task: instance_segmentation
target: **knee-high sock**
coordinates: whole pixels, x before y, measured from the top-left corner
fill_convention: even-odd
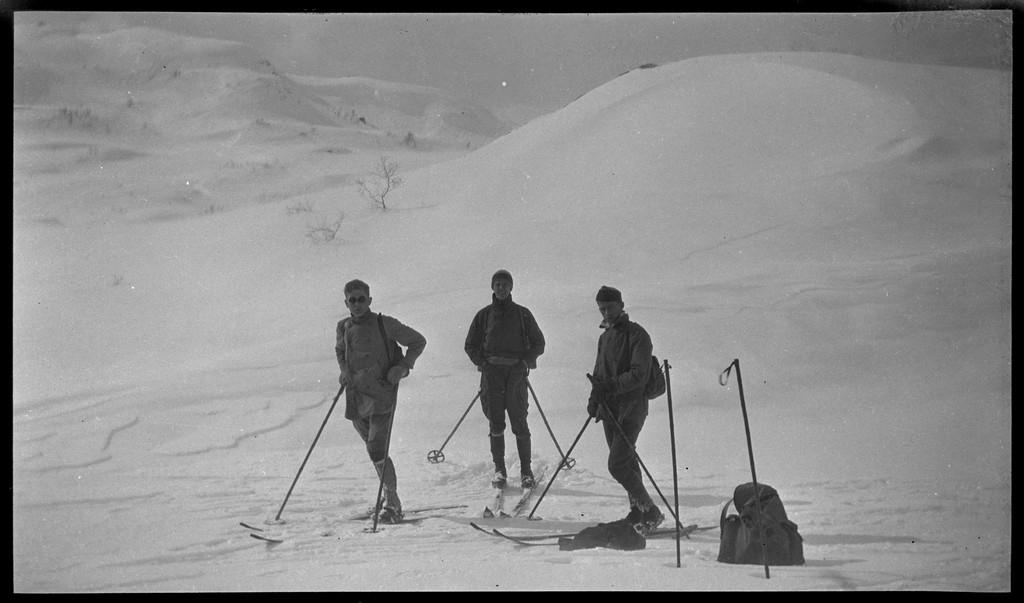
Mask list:
[[[506,473],[505,462],[505,438],[503,433],[496,435],[490,435],[490,445],[493,463],[495,467],[495,471],[499,471],[504,474]]]

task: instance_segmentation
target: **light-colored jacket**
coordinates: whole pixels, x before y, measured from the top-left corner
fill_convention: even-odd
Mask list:
[[[336,332],[336,354],[341,374],[339,381],[346,385],[346,406],[345,417],[351,420],[389,412],[395,408],[398,386],[387,381],[387,372],[391,366],[400,365],[411,371],[427,344],[423,335],[390,316],[381,316],[387,339],[387,349],[378,321],[378,313],[368,312],[362,318],[347,317],[338,322]],[[391,364],[388,360],[389,348],[391,355]],[[406,347],[404,354],[399,345]]]

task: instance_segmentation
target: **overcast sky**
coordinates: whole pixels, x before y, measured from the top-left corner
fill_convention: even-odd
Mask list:
[[[947,11],[915,13],[829,13],[807,14],[766,13],[582,14],[502,14],[226,13],[110,13],[92,17],[107,27],[119,24],[157,27],[196,36],[233,40],[250,44],[282,71],[295,74],[334,76],[361,75],[390,81],[431,86],[494,107],[525,104],[550,110],[563,106],[586,92],[641,64],[673,62],[698,55],[771,50],[835,50],[886,58],[979,65],[991,63],[1010,28],[993,13]]]

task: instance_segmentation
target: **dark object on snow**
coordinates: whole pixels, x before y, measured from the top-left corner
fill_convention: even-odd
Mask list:
[[[638,533],[631,523],[626,518],[612,522],[604,523],[584,529],[573,537],[564,537],[559,539],[559,550],[575,550],[602,547],[617,550],[641,550],[646,548],[646,538]]]
[[[798,532],[797,525],[788,519],[783,505],[775,489],[765,484],[758,484],[761,511],[763,518],[766,547],[762,547],[756,502],[754,496],[754,483],[748,482],[735,488],[733,499],[726,503],[721,512],[721,537],[718,561],[731,564],[804,565],[802,538]],[[739,513],[725,516],[730,504],[734,504]],[[763,558],[762,548],[767,555],[767,561]]]

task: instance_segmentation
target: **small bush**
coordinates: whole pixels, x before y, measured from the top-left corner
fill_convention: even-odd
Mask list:
[[[306,237],[314,243],[325,243],[333,241],[335,239],[344,219],[344,214],[340,212],[333,221],[326,218],[320,217],[317,222],[307,224],[307,230]]]
[[[313,206],[312,202],[305,201],[307,202],[298,202],[286,208],[286,214],[290,216],[295,215],[302,213],[311,213],[313,210]]]

